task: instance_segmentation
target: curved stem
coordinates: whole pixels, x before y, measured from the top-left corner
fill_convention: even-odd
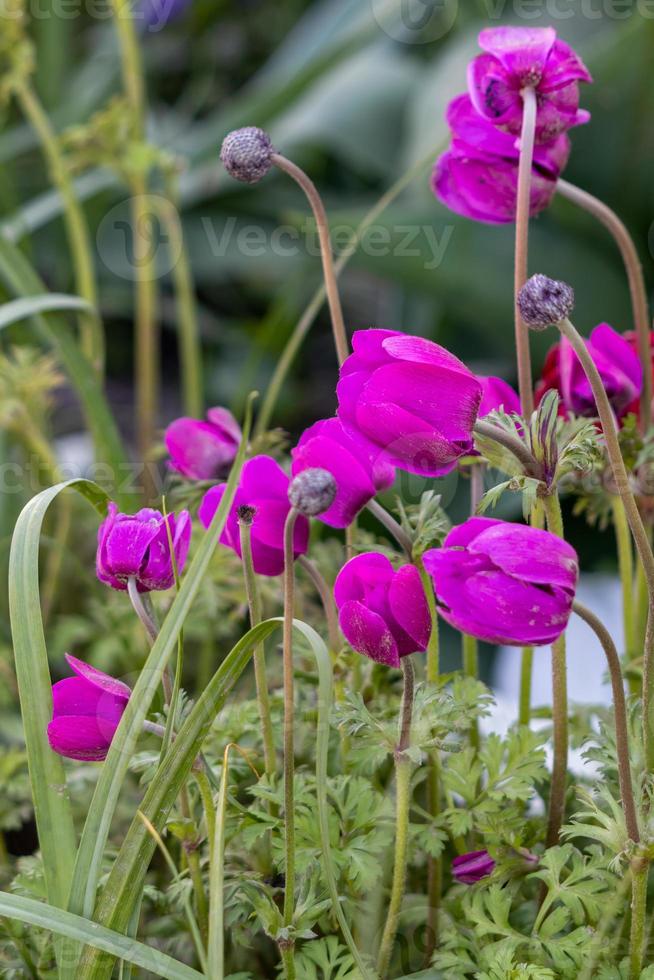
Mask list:
[[[478,435],[492,440],[509,450],[523,466],[526,474],[537,479],[542,479],[542,468],[525,444],[517,437],[498,426],[484,420],[477,420],[474,426],[473,432]]]
[[[523,417],[529,419],[534,409],[529,341],[529,332],[521,317],[517,301],[518,293],[528,278],[528,241],[531,198],[531,185],[537,111],[536,93],[532,87],[527,87],[522,91],[523,105],[523,118],[520,145],[516,210],[516,227],[514,281],[515,307],[515,337],[520,398]]]
[[[326,293],[330,312],[335,345],[339,365],[348,357],[349,345],[346,333],[336,276],[328,220],[322,200],[314,184],[304,171],[291,161],[276,152],[271,157],[273,164],[293,178],[305,193],[314,214],[319,238]]]
[[[615,721],[619,784],[627,831],[632,841],[638,843],[640,839],[636,807],[634,798],[629,757],[629,741],[625,692],[619,656],[611,635],[598,617],[576,599],[572,607],[577,614],[593,631],[599,640],[606,656],[612,687]]]
[[[270,711],[270,705],[264,648],[260,645],[254,653],[254,668],[257,698],[262,730],[265,772],[270,778],[276,771],[276,765],[273,730]],[[261,602],[253,563],[251,541],[251,523],[238,519],[243,572],[251,627],[258,625],[262,620]]]
[[[559,178],[557,189],[562,195],[594,216],[608,229],[620,251],[627,272],[639,355],[643,369],[643,387],[641,395],[641,423],[646,430],[652,414],[652,373],[650,327],[647,294],[640,260],[632,238],[622,220],[603,202],[587,192]]]
[[[630,486],[628,473],[621,453],[615,419],[598,371],[581,336],[571,322],[566,319],[557,324],[558,329],[570,342],[580,362],[588,380],[596,403],[615,484],[623,505],[642,565],[648,588],[648,615],[644,648],[643,681],[643,732],[647,769],[654,769],[654,719],[652,710],[654,702],[654,560],[647,533]]]
[[[373,499],[367,504],[367,508],[389,532],[404,551],[409,559],[412,560],[412,551],[413,545],[409,537],[398,522],[385,509],[378,501]]]
[[[129,576],[127,586],[128,594],[133,607],[144,628],[151,642],[154,643],[158,636],[158,628],[143,599],[143,594],[138,591],[137,581],[135,576]]]
[[[15,89],[16,96],[24,114],[38,135],[51,177],[62,201],[64,221],[75,273],[76,291],[94,307],[94,312],[79,315],[83,352],[98,375],[102,377],[104,366],[105,346],[103,329],[97,310],[98,298],[91,241],[85,215],[77,197],[56,134],[40,101],[28,83],[23,83]]]
[[[302,554],[297,560],[299,565],[304,569],[311,580],[320,598],[327,624],[329,645],[333,654],[337,654],[342,646],[340,638],[338,619],[338,614],[332,591],[316,564]]]
[[[287,517],[284,530],[284,555],[285,559],[283,580],[284,596],[283,641],[284,715],[284,796],[285,852],[286,860],[283,916],[285,927],[293,924],[295,897],[295,831],[294,808],[294,689],[293,666],[293,623],[295,598],[294,545],[294,533],[298,512],[295,508],[291,508]],[[287,975],[287,980],[291,980],[295,975],[293,942],[288,940],[289,945],[280,948]]]
[[[409,819],[412,765],[405,751],[410,745],[412,715],[414,695],[414,672],[410,657],[402,657],[401,664],[404,676],[404,689],[400,717],[399,739],[395,756],[396,782],[396,826],[395,849],[393,878],[387,916],[377,961],[377,970],[383,980],[388,972],[399,922],[399,918],[405,887],[407,867]]]
[[[559,831],[564,818],[567,775],[568,749],[568,710],[566,650],[565,632],[552,644],[552,660],[553,736],[553,764],[548,816],[547,845],[552,847],[558,843]],[[562,517],[558,495],[554,494],[544,498],[544,504],[548,529],[552,533],[564,538]]]
[[[622,590],[622,612],[625,654],[628,662],[635,658],[637,649],[636,638],[634,578],[634,568],[632,542],[628,523],[623,503],[619,497],[615,497],[612,502],[613,520],[615,530],[618,558],[619,571]],[[637,694],[637,688],[633,686],[636,678],[632,678],[630,685],[633,694]]]

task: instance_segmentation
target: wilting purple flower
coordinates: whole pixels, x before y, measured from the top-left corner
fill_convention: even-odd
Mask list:
[[[166,430],[164,441],[171,458],[169,466],[184,476],[194,480],[210,480],[220,476],[233,461],[237,453],[242,435],[240,427],[231,413],[226,408],[216,407],[208,410],[206,421],[183,417],[176,419]]]
[[[578,562],[575,550],[559,537],[544,530],[483,517],[474,517],[449,532],[442,548],[428,551],[423,557],[424,565],[433,580],[440,612],[444,619],[457,629],[491,643],[536,646],[554,642],[565,629],[570,616],[578,577]]]
[[[367,440],[383,454],[389,463],[403,470],[429,477],[441,476],[451,471],[460,457],[472,449],[472,431],[481,398],[481,386],[465,365],[445,349],[429,340],[388,330],[370,329],[355,332],[353,339],[354,353],[342,364],[337,392],[339,401],[338,415],[344,427]]]
[[[96,570],[99,580],[117,590],[126,590],[129,577],[136,577],[138,590],[142,592],[170,589],[174,583],[174,570],[170,552],[169,533],[171,538],[178,572],[182,571],[188,552],[191,533],[191,520],[188,511],[182,511],[177,518],[172,514],[165,517],[157,510],[145,508],[133,515],[119,513],[116,504],[112,502],[108,508],[108,516],[99,527],[96,560]]]
[[[390,561],[382,554],[373,552],[354,557],[345,564],[337,577],[334,588],[334,597],[338,608],[341,630],[352,647],[376,662],[396,667],[400,666],[400,658],[414,652],[426,650],[431,631],[430,616],[419,573],[414,565],[406,565],[395,571]]]
[[[458,882],[464,884],[474,884],[493,873],[496,863],[486,850],[480,850],[463,854],[453,859],[451,867],[453,878]]]
[[[511,386],[501,378],[493,376],[478,376],[477,379],[482,386],[482,398],[479,410],[478,417],[483,418],[493,411],[501,410],[507,414],[520,414],[521,408],[519,396]]]
[[[66,653],[66,660],[76,676],[59,681],[53,687],[53,717],[47,728],[47,735],[51,748],[60,755],[80,761],[100,761],[105,758],[132,691],[128,686]]]
[[[621,335],[606,323],[602,323],[592,331],[586,345],[599,372],[613,410],[618,420],[632,409],[633,403],[640,397],[643,383],[643,372],[639,357],[629,339]],[[586,417],[596,417],[598,412],[589,382],[578,358],[568,340],[564,337],[548,352],[542,378],[536,389],[536,398],[539,402],[547,390],[553,389],[558,391],[561,397],[561,413],[567,412]]]
[[[237,510],[241,507],[254,509],[251,531],[252,554],[255,573],[270,576],[282,574],[284,567],[284,526],[291,506],[288,499],[289,477],[274,459],[263,454],[252,458],[244,465],[235,498],[220,539],[221,543],[235,551],[242,558]],[[210,489],[205,495],[199,509],[199,518],[203,525],[208,528],[225,492],[226,484],[220,484]],[[308,547],[309,523],[301,514],[297,519],[294,534],[294,554],[296,558],[306,552]]]
[[[452,146],[437,160],[432,177],[432,188],[439,199],[452,211],[474,220],[495,224],[515,222],[517,194],[519,148],[515,137],[498,129],[477,113],[468,95],[461,95],[452,100],[447,111],[447,118],[452,134]],[[530,213],[534,216],[548,207],[555,193],[557,181],[567,162],[570,151],[570,141],[565,134],[549,143],[535,148],[530,189]]]
[[[293,459],[292,470],[293,477],[308,468],[321,467],[332,473],[337,485],[337,495],[331,507],[320,516],[320,520],[333,527],[342,528],[349,526],[360,511],[378,492],[389,487],[393,483],[395,471],[380,450],[367,440],[363,439],[353,431],[346,431],[338,417],[319,421],[305,430],[291,454]]]
[[[522,90],[529,86],[535,89],[537,101],[536,139],[538,143],[548,143],[570,128],[587,122],[590,117],[588,112],[579,109],[579,81],[592,82],[591,75],[577,54],[564,42],[558,39],[553,28],[505,27],[484,29],[479,36],[479,44],[484,52],[471,62],[468,73],[468,85],[471,98],[478,113],[495,125],[515,135],[521,134],[523,111]]]

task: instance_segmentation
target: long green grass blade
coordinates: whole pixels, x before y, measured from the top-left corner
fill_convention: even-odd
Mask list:
[[[110,489],[121,508],[127,511],[140,506],[138,495],[131,488],[132,468],[127,458],[115,421],[93,371],[83,354],[68,324],[53,315],[34,314],[30,318],[35,333],[44,344],[54,350],[70,379],[79,398],[86,422],[94,442],[97,459],[108,466],[112,474]],[[33,297],[47,292],[42,281],[19,250],[0,235],[0,281],[12,295],[22,298]]]
[[[13,535],[9,565],[9,606],[16,668],[34,806],[41,850],[48,898],[52,904],[65,907],[67,903],[76,843],[64,769],[61,758],[51,750],[47,739],[46,730],[52,714],[51,680],[40,606],[39,577],[39,550],[43,520],[49,507],[59,494],[68,487],[73,487],[93,503],[100,512],[106,509],[107,497],[102,489],[89,481],[72,480],[45,490],[29,501],[19,516]]]
[[[207,532],[185,574],[178,593],[172,604],[133,691],[101,772],[85,823],[73,875],[69,907],[71,911],[90,917],[93,912],[104,850],[122,785],[142,729],[143,723],[190,608],[200,588],[226,520],[236,491],[251,428],[252,398],[248,404],[241,445],[220,505]],[[139,833],[143,834],[145,829],[139,820]],[[152,820],[153,825],[160,829],[159,822]],[[79,976],[73,971],[70,976]]]
[[[133,939],[113,932],[83,918],[46,904],[27,898],[0,892],[0,916],[40,928],[82,943],[86,943],[144,969],[156,976],[172,980],[202,980],[202,974],[167,955]]]
[[[17,299],[0,306],[0,329],[38,314],[59,311],[93,311],[93,306],[80,297],[54,293],[45,294]]]

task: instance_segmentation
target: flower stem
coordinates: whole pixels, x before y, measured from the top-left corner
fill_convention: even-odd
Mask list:
[[[332,654],[337,655],[341,646],[338,619],[338,614],[334,599],[333,593],[316,564],[303,555],[297,559],[298,563],[305,571],[311,580],[320,598],[327,625],[329,646]]]
[[[409,537],[401,526],[378,501],[373,499],[367,505],[367,509],[373,514],[392,536],[404,551],[411,561],[413,545]]]
[[[519,726],[529,727],[531,718],[531,693],[533,666],[533,657],[534,651],[533,647],[523,647],[522,652],[520,678],[519,701],[519,713],[518,722]]]
[[[412,764],[405,751],[410,747],[412,715],[414,696],[414,669],[409,657],[402,657],[401,664],[404,676],[404,687],[400,717],[400,733],[395,755],[396,785],[396,828],[394,868],[388,912],[377,961],[377,971],[384,980],[389,968],[398,927],[400,911],[404,894],[407,870],[409,818],[411,787]]]
[[[654,558],[647,533],[630,486],[629,478],[620,448],[615,419],[598,371],[581,336],[569,320],[565,319],[557,324],[558,329],[570,342],[580,362],[592,389],[602,427],[606,448],[616,487],[622,501],[647,582],[648,596],[648,616],[645,634],[643,672],[643,736],[646,760],[648,771],[654,769],[654,651]]]
[[[268,777],[272,777],[276,771],[276,764],[273,729],[271,719],[269,694],[266,667],[265,652],[263,646],[259,646],[254,653],[254,668],[258,707],[262,728],[265,772]],[[243,572],[251,627],[258,625],[262,620],[261,602],[252,558],[251,535],[251,523],[238,519]]]
[[[95,311],[81,314],[80,319],[82,350],[97,374],[102,377],[104,369],[104,333],[97,309],[98,301],[93,255],[88,227],[84,213],[77,198],[56,134],[38,97],[29,84],[24,82],[14,90],[22,111],[38,135],[48,166],[51,178],[61,198],[66,232],[72,255],[77,293],[93,307]]]
[[[573,609],[577,614],[594,632],[602,645],[608,664],[612,687],[615,721],[619,784],[627,831],[632,841],[637,844],[640,839],[636,807],[634,798],[629,757],[629,743],[626,702],[619,656],[613,640],[608,631],[598,617],[575,599]]]
[[[284,811],[285,833],[285,880],[283,918],[285,927],[291,927],[293,923],[295,898],[295,830],[294,807],[294,689],[293,666],[293,624],[295,600],[294,533],[298,511],[292,507],[286,520],[284,531],[284,573],[283,577],[284,599],[283,638],[284,720],[283,732],[284,742]],[[286,973],[287,980],[292,980],[295,976],[294,953],[294,939],[285,940],[285,946],[279,945]]]
[[[637,859],[632,862],[632,892],[630,946],[629,963],[630,970],[629,975],[630,980],[639,980],[643,965],[645,941],[645,928],[647,905],[647,894],[649,863],[643,859]]]
[[[635,630],[636,626],[635,619],[634,568],[632,544],[630,530],[622,500],[618,497],[614,497],[612,502],[613,520],[615,531],[618,556],[618,561],[622,590],[622,604],[624,643],[627,663],[635,657],[637,649]],[[638,687],[635,678],[631,678],[630,683],[631,693],[638,694]]]
[[[474,433],[485,438],[491,439],[510,451],[523,466],[526,474],[538,479],[542,479],[542,467],[538,462],[525,444],[517,437],[506,431],[499,426],[484,420],[477,420],[474,426]]]
[[[328,220],[322,200],[314,184],[304,171],[291,161],[276,152],[271,158],[274,165],[294,179],[304,192],[312,209],[316,223],[320,246],[325,286],[330,313],[337,356],[340,365],[347,358],[349,351],[349,344],[345,327],[336,276]]]
[[[527,87],[522,91],[523,105],[523,117],[520,147],[516,209],[516,227],[514,281],[515,305],[515,337],[520,398],[523,417],[529,419],[534,409],[529,341],[529,332],[522,319],[517,302],[517,296],[528,277],[528,243],[531,195],[531,186],[537,110],[536,94],[533,87]]]
[[[476,638],[467,634],[461,634],[462,640],[462,665],[465,676],[477,679],[478,675],[478,644]],[[479,730],[477,720],[472,722],[470,729],[470,744],[477,752],[480,743],[479,738]]]
[[[565,634],[562,634],[552,646],[551,665],[552,669],[553,727],[553,764],[549,806],[547,837],[547,846],[555,846],[558,842],[559,831],[564,818],[567,775],[568,747],[568,715],[567,682],[566,647]],[[563,538],[563,523],[558,495],[554,493],[544,498],[544,504],[548,528],[551,533]]]
[[[647,295],[641,263],[633,240],[623,222],[606,204],[587,192],[559,178],[557,189],[561,194],[597,218],[611,233],[620,251],[628,278],[639,356],[643,369],[643,386],[641,394],[641,423],[644,431],[652,418],[652,373],[650,327]]]
[[[154,261],[153,234],[153,218],[147,196],[147,183],[143,176],[139,175],[132,179],[131,215],[134,270],[136,281],[135,343],[136,387],[136,417],[140,460],[144,468],[144,484],[146,496],[150,498],[154,495],[154,482],[148,465],[154,440],[159,398],[159,338],[158,334],[156,268]]]

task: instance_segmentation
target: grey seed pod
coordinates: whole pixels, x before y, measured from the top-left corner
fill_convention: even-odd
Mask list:
[[[333,476],[328,470],[320,468],[310,468],[301,472],[291,481],[288,492],[289,501],[296,510],[308,517],[315,517],[327,511],[335,499],[338,487]]]
[[[527,325],[533,329],[542,330],[567,318],[574,308],[574,290],[565,282],[553,280],[541,274],[536,274],[527,281],[518,294],[518,304],[522,318]]]
[[[254,184],[260,181],[268,173],[272,166],[272,157],[274,150],[270,138],[266,132],[257,127],[247,127],[230,132],[224,139],[220,154],[220,158],[229,174],[235,179],[245,183]]]
[[[237,519],[239,524],[246,526],[252,526],[256,513],[256,507],[249,505],[242,505],[237,508]]]

